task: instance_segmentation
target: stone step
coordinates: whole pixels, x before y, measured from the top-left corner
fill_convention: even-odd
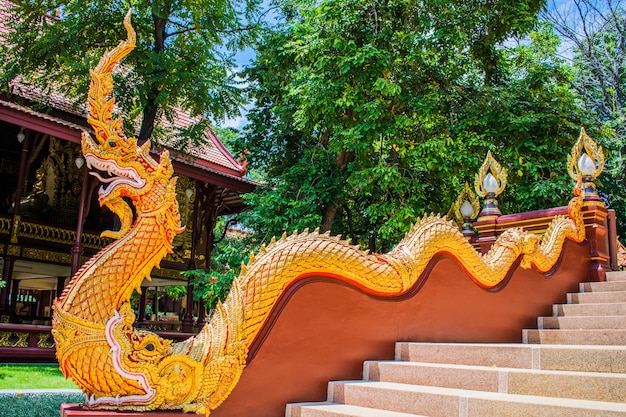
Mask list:
[[[542,330],[528,329],[524,329],[522,333],[523,343],[536,344],[550,344],[573,345],[626,345],[626,329],[586,329],[580,330],[562,329],[546,329]]]
[[[296,403],[287,405],[285,417],[332,417],[336,416],[349,417],[420,417],[414,414],[410,414],[356,406],[344,404],[339,404],[327,402],[322,403],[318,402],[316,403]]]
[[[626,291],[626,280],[621,281],[616,281],[594,282],[584,282],[579,284],[579,292],[607,292],[622,291]]]
[[[470,390],[381,382],[331,382],[329,386],[329,400],[334,402],[403,413],[424,414],[430,417],[450,417],[454,416],[475,417],[495,416],[524,417],[532,416],[539,417],[607,417],[626,416],[626,404],[619,403],[545,397],[486,392]]]
[[[626,373],[626,346],[542,345],[519,344],[439,343],[427,343],[397,342],[396,347],[396,360],[407,361],[452,364],[487,366],[506,368],[516,368],[573,371]]]
[[[477,390],[488,392],[580,399],[597,401],[626,402],[626,374],[586,372],[552,371],[460,365],[391,361],[371,361],[364,364],[364,378],[370,381],[392,382],[397,383]]]
[[[622,315],[620,316],[589,316],[545,317],[538,317],[538,329],[621,329],[626,329],[626,316]]]
[[[612,271],[606,273],[606,280],[609,281],[626,281],[626,271]]]
[[[558,316],[603,316],[626,315],[626,303],[594,303],[590,304],[557,304],[553,305],[553,315]]]
[[[567,304],[601,303],[622,303],[626,302],[626,291],[611,291],[607,292],[601,292],[579,293],[567,293]]]

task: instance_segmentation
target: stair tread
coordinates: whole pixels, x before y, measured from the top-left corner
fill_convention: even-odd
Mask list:
[[[475,398],[491,400],[504,401],[542,405],[547,405],[563,407],[571,407],[595,410],[620,411],[626,412],[626,403],[573,399],[569,398],[547,397],[517,394],[508,394],[455,388],[435,387],[423,385],[417,385],[387,382],[357,381],[337,381],[332,384],[343,384],[347,387],[356,388],[360,387],[371,388],[381,390],[390,390],[404,392],[423,393],[448,396],[455,396],[465,398]]]
[[[465,365],[438,363],[383,361],[370,361],[364,367],[365,380],[454,388],[527,395],[538,395],[550,397],[573,398],[603,401],[626,402],[626,374],[621,373],[560,370],[552,370],[509,368],[490,366]]]
[[[590,350],[620,350],[618,351],[626,350],[626,346],[620,345],[583,345],[579,344],[561,345],[530,345],[522,343],[477,343],[455,342],[398,342],[398,344],[437,346],[460,346],[472,348],[473,347],[509,347],[523,349],[554,349],[565,348],[565,347],[573,349]]]
[[[626,329],[524,329],[524,331],[535,331],[551,333],[555,333],[557,332],[561,334],[572,333],[572,334],[577,333],[608,333],[606,332],[615,333],[626,333]]]
[[[621,314],[617,315],[575,315],[559,316],[555,315],[549,316],[542,316],[540,317],[549,318],[557,318],[561,319],[578,318],[595,318],[599,319],[608,318],[626,318],[626,314]]]
[[[313,403],[299,403],[291,404],[291,406],[304,407],[315,410],[324,411],[329,414],[341,416],[362,417],[421,417],[418,415],[399,412],[376,409],[348,404],[342,404],[330,402],[315,402]]]

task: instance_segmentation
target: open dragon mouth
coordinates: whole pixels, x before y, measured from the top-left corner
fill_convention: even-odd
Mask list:
[[[133,188],[139,189],[146,185],[146,180],[139,175],[135,169],[120,167],[115,160],[107,160],[101,159],[92,154],[85,154],[85,160],[88,168],[97,170],[101,172],[90,172],[90,174],[97,178],[106,185],[101,186],[99,190],[99,198],[102,199],[109,195],[114,187],[121,184],[125,184]]]

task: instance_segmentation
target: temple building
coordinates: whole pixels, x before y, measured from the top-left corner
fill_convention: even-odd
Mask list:
[[[0,289],[0,330],[0,359],[4,348],[22,347],[35,358],[52,349],[48,329],[43,329],[34,346],[29,339],[35,333],[15,326],[34,325],[50,326],[52,302],[60,293],[74,272],[88,259],[112,241],[99,235],[103,230],[119,228],[117,217],[97,202],[98,180],[90,175],[80,149],[81,131],[91,131],[86,119],[86,110],[75,108],[63,94],[47,94],[15,80],[9,87],[10,94],[0,94],[0,258],[0,272],[6,287]],[[177,198],[185,231],[174,239],[174,252],[161,261],[161,269],[153,270],[151,283],[144,280],[145,290],[138,302],[139,322],[150,322],[144,311],[155,313],[159,310],[158,288],[188,284],[179,271],[200,268],[208,268],[213,247],[213,231],[218,216],[237,214],[246,208],[240,194],[251,192],[257,184],[246,177],[245,164],[235,158],[222,144],[213,130],[207,128],[198,139],[183,152],[171,152],[177,181]],[[165,298],[160,303],[169,314],[166,318],[176,325],[162,326],[160,330],[179,330],[191,332],[196,321],[203,321],[204,312],[202,306],[194,305],[191,296],[178,301]],[[161,127],[173,131],[184,129],[196,121],[183,111],[178,111],[173,123],[164,121]],[[0,35],[6,32],[6,0],[0,0]],[[158,157],[162,149],[153,146],[154,155]]]

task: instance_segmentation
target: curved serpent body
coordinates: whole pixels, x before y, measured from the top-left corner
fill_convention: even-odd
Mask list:
[[[207,414],[221,404],[235,386],[245,366],[248,349],[286,288],[297,280],[310,275],[330,276],[353,284],[368,292],[383,295],[400,295],[413,287],[434,256],[444,253],[454,257],[476,283],[487,288],[500,284],[519,257],[523,267],[534,266],[545,273],[556,263],[565,240],[583,241],[584,235],[580,196],[571,202],[569,217],[556,217],[542,239],[520,229],[507,230],[485,256],[479,255],[452,223],[438,216],[427,216],[419,221],[393,251],[386,255],[370,254],[340,238],[314,232],[285,236],[261,249],[242,269],[226,301],[218,306],[211,320],[198,335],[183,342],[173,343],[152,333],[133,328],[134,315],[129,305],[130,295],[170,249],[173,237],[182,231],[175,194],[175,180],[168,152],[163,152],[158,163],[149,154],[150,144],[138,146],[135,140],[124,137],[120,120],[112,118],[113,105],[111,72],[116,64],[134,48],[135,37],[127,16],[128,39],[103,57],[93,73],[89,94],[90,122],[95,131],[96,142],[87,134],[83,134],[82,149],[89,167],[109,174],[93,173],[105,183],[99,194],[100,201],[120,217],[121,231],[103,234],[120,239],[105,248],[78,271],[54,306],[53,334],[57,345],[57,355],[62,372],[77,383],[89,396],[85,406],[89,408],[132,410],[177,409]],[[132,200],[136,213],[135,222],[131,209],[123,198]]]

